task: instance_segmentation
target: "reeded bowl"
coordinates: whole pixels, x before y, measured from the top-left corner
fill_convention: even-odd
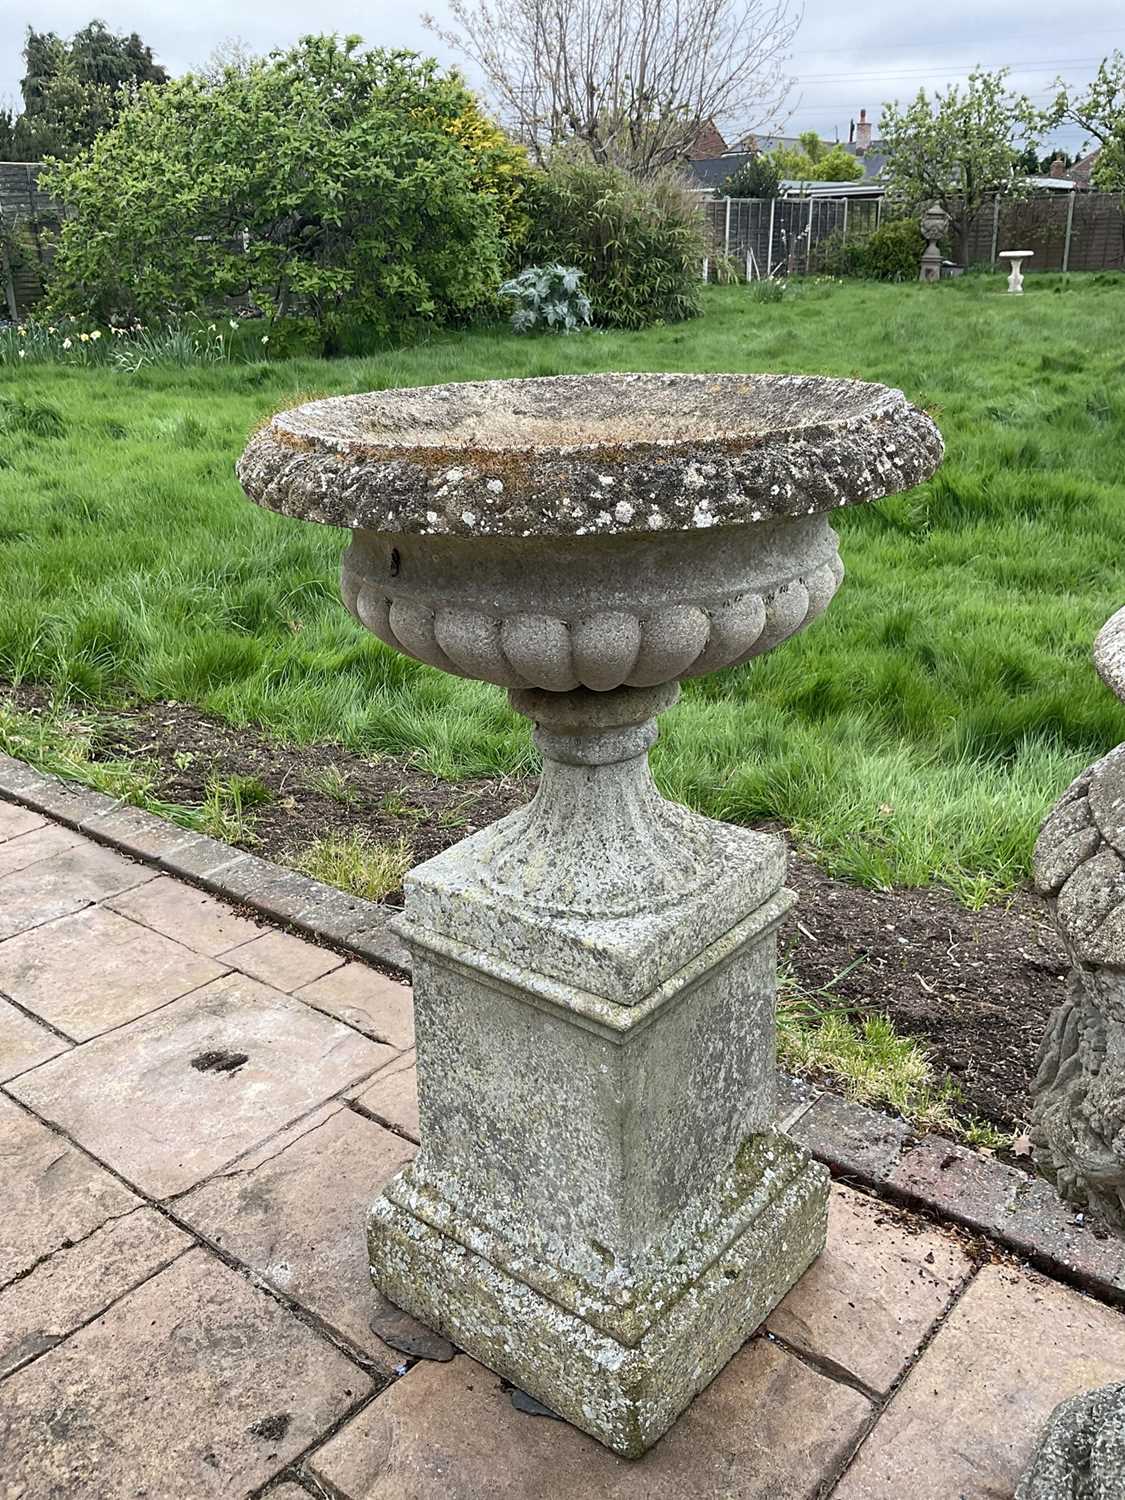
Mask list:
[[[774,647],[823,613],[844,576],[830,513],[912,487],[935,471],[943,451],[935,424],[894,389],[849,379],[762,375],[609,374],[454,384],[318,400],[274,417],[250,442],[237,469],[247,495],[269,509],[354,532],[341,569],[344,600],[360,622],[396,649],[448,672],[509,687],[556,691],[653,686],[737,664]]]

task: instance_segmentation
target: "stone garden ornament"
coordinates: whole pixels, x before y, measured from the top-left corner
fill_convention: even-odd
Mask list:
[[[1065,1000],[1051,1014],[1032,1091],[1033,1106],[1030,1130],[1035,1164],[1066,1199],[1099,1212],[1120,1234],[1125,1234],[1125,744],[1121,744],[1074,781],[1044,822],[1035,850],[1034,868],[1036,887],[1051,900],[1057,927],[1072,963]],[[1100,675],[1117,697],[1125,703],[1125,612],[1123,608],[1110,619],[1096,638],[1093,658]]]
[[[1043,824],[1035,850],[1034,869],[1036,888],[1052,902],[1057,927],[1072,963],[1066,997],[1050,1017],[1032,1093],[1031,1137],[1035,1164],[1067,1200],[1098,1213],[1120,1235],[1125,1235],[1125,742],[1075,779]],[[1018,1500],[1116,1500],[1125,1495],[1125,1383],[1079,1394],[1055,1408],[1018,1491]],[[1125,703],[1125,607],[1108,621],[1094,642],[1094,664],[1108,687]]]
[[[470,383],[320,400],[274,417],[249,443],[238,470],[248,496],[270,509],[353,532],[342,566],[342,593],[355,618],[394,648],[444,671],[505,687],[515,710],[533,721],[544,772],[534,801],[412,871],[398,931],[413,952],[421,1149],[374,1203],[367,1226],[373,1280],[386,1297],[618,1453],[635,1457],[653,1444],[755,1329],[824,1245],[826,1172],[774,1127],[776,928],[791,905],[780,839],[704,818],[660,796],[647,766],[658,715],[676,702],[679,681],[751,660],[797,633],[826,609],[843,576],[830,513],[911,487],[935,471],[943,448],[935,425],[896,391],[854,380],[774,376],[628,374]]]
[[[999,258],[1008,261],[1010,270],[1007,282],[1008,293],[1014,295],[1022,295],[1024,290],[1022,270],[1023,261],[1033,258],[1035,252],[1031,250],[1011,250],[1000,252]]]
[[[947,236],[951,222],[950,215],[935,201],[925,211],[918,222],[923,236],[927,241],[927,246],[922,255],[920,267],[920,280],[926,282],[935,282],[940,279],[942,260],[942,253],[938,242]]]

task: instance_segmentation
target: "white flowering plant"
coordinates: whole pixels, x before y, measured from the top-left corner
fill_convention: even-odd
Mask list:
[[[577,267],[555,264],[543,267],[530,266],[500,286],[500,295],[513,301],[515,305],[509,322],[515,332],[522,333],[540,329],[568,334],[589,325],[592,319],[592,304],[582,289],[582,273]]]

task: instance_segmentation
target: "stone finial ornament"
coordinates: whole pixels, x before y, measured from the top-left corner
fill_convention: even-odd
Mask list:
[[[927,244],[921,259],[919,280],[926,282],[935,282],[940,279],[942,255],[938,242],[948,234],[951,221],[950,216],[938,202],[934,202],[923,213],[919,221],[919,226]]]
[[[1066,1000],[1051,1015],[1034,1084],[1031,1135],[1036,1166],[1069,1201],[1096,1208],[1118,1231],[1125,1233],[1125,747],[1123,743],[1075,780],[1046,819],[1035,847],[1035,886],[1051,900],[1058,929],[1072,962]],[[1094,657],[1099,674],[1119,699],[1125,702],[1125,612],[1124,608],[1111,618],[1096,638]]]
[[[1051,1014],[1032,1091],[1033,1109],[1030,1131],[1035,1164],[1067,1200],[1098,1211],[1115,1231],[1125,1235],[1125,742],[1077,778],[1045,820],[1035,849],[1035,882],[1052,901],[1057,926],[1072,962],[1066,998]],[[1055,1408],[1017,1492],[1017,1500],[1116,1500],[1125,1495],[1125,1383],[1082,1393]],[[1099,674],[1119,699],[1125,703],[1125,607],[1108,621],[1095,640],[1094,661]]]
[[[679,681],[752,659],[800,631],[826,609],[843,576],[830,513],[913,486],[936,469],[943,447],[935,425],[896,391],[856,381],[784,376],[620,374],[458,384],[317,401],[276,417],[251,440],[238,468],[246,493],[268,509],[352,530],[341,587],[351,613],[390,646],[444,671],[506,687],[513,708],[533,721],[544,772],[533,802],[413,870],[397,930],[412,949],[421,1145],[413,1162],[384,1188],[368,1219],[371,1277],[387,1298],[620,1454],[641,1455],[716,1374],[821,1250],[826,1230],[827,1174],[774,1126],[776,928],[791,904],[781,840],[702,817],[660,796],[647,764],[659,714],[676,702]]]
[[[1120,1500],[1125,1493],[1125,1384],[1114,1384],[1078,1394],[1054,1408],[1018,1488],[1014,1500]]]

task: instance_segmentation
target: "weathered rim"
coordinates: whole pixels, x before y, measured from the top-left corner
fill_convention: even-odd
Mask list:
[[[1121,607],[1104,625],[1095,639],[1093,653],[1095,667],[1102,679],[1119,700],[1125,703],[1125,607]]]
[[[909,489],[931,475],[941,461],[944,446],[934,422],[893,388],[851,379],[795,375],[609,374],[451,384],[323,399],[280,413],[251,438],[237,469],[247,496],[267,508],[314,522],[390,533],[522,536],[606,534],[747,524],[769,518],[823,512]]]

